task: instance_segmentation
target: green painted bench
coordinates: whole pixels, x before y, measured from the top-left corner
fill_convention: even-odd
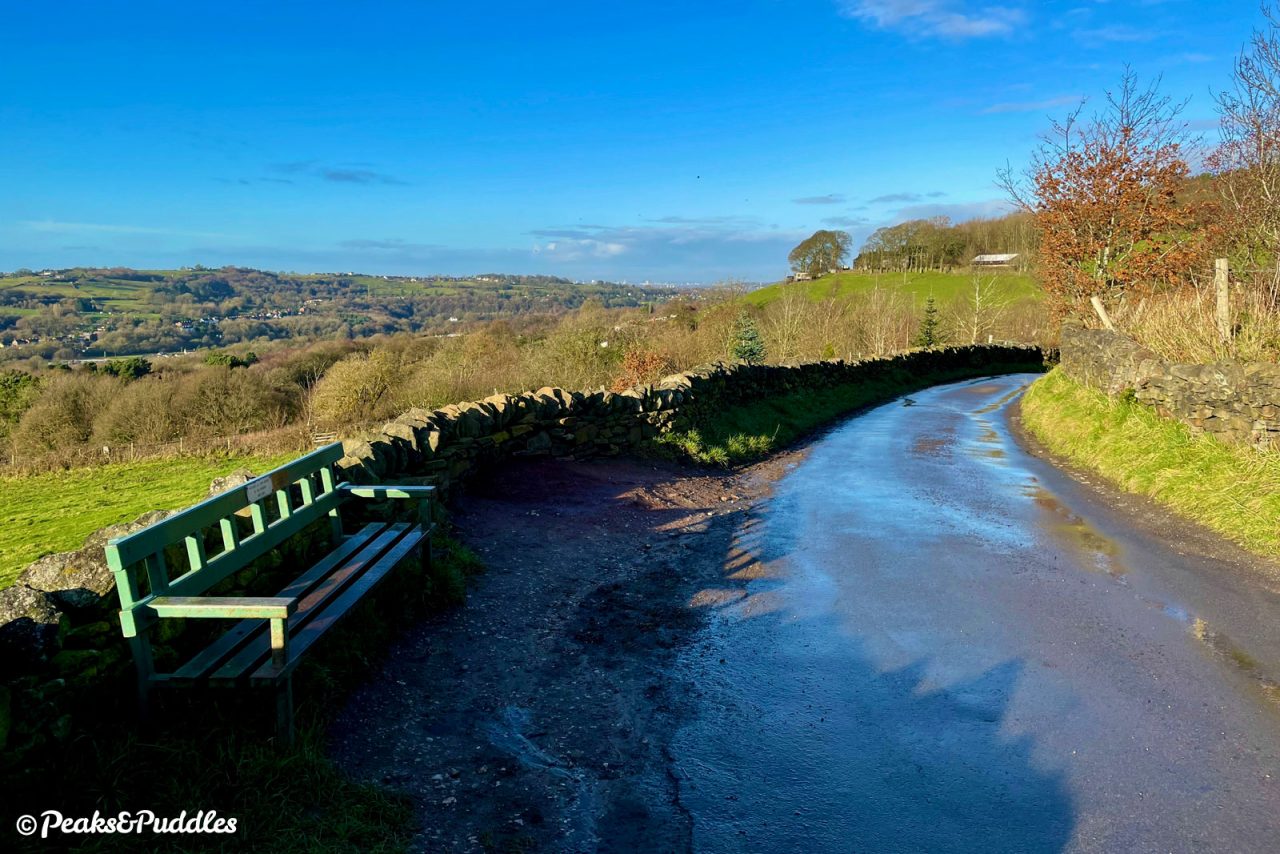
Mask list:
[[[277,736],[286,743],[293,739],[292,675],[303,655],[401,562],[410,558],[430,562],[430,504],[433,486],[355,486],[337,481],[333,466],[343,455],[341,444],[331,444],[234,489],[211,498],[126,537],[110,540],[105,550],[121,602],[120,624],[133,652],[139,683],[140,709],[145,720],[149,713],[151,691],[155,685],[261,686],[275,689]],[[213,588],[312,525],[328,518],[331,551],[271,597],[234,597],[210,595]],[[160,620],[206,618],[238,620],[235,625],[171,673],[156,672],[152,654],[153,632]],[[409,499],[418,501],[415,521],[371,523],[351,535],[344,532],[339,507],[349,500]]]

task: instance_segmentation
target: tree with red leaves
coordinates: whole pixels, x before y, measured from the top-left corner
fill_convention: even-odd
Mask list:
[[[1177,119],[1183,106],[1158,93],[1158,81],[1143,90],[1133,72],[1126,69],[1118,90],[1107,93],[1105,107],[1087,121],[1081,119],[1084,103],[1063,121],[1055,121],[1023,176],[1005,168],[1000,175],[1000,183],[1018,207],[1031,213],[1040,236],[1039,272],[1056,317],[1087,312],[1090,299],[1096,296],[1106,305],[1185,283],[1200,258],[1204,242],[1194,206],[1179,203],[1178,194],[1190,172],[1185,155],[1188,137],[1186,125]]]

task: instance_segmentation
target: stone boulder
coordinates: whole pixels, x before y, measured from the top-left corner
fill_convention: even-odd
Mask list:
[[[66,618],[44,592],[19,584],[0,590],[0,674],[8,675],[31,672],[47,662],[60,648]]]
[[[222,477],[215,477],[211,482],[207,495],[211,497],[244,485],[258,476],[248,468],[240,468]]]
[[[72,611],[91,609],[102,605],[104,599],[113,599],[115,595],[114,579],[107,563],[104,549],[110,539],[126,536],[170,516],[175,511],[150,511],[130,522],[109,526],[89,535],[80,549],[75,551],[46,555],[28,566],[19,577],[16,584],[46,593],[59,607]]]

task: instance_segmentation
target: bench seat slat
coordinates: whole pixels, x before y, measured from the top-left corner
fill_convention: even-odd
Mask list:
[[[288,659],[282,666],[268,660],[253,674],[251,680],[255,682],[274,682],[291,673],[297,666],[302,655],[327,631],[335,625],[402,560],[423,542],[429,533],[421,527],[414,526],[388,551],[371,567],[346,588],[344,592],[306,623],[300,631],[291,632],[288,650]]]
[[[169,675],[170,680],[197,680],[206,677],[212,670],[220,665],[256,633],[261,633],[265,638],[266,626],[261,620],[244,620],[234,626],[178,669]],[[346,539],[343,543],[283,589],[277,595],[281,597],[299,599],[311,588],[370,542],[386,527],[385,523],[372,523]]]
[[[234,619],[285,619],[295,611],[296,600],[290,597],[177,597],[167,596],[154,598],[150,604],[153,611],[160,617],[200,617]]]
[[[328,602],[342,593],[353,580],[361,576],[377,563],[378,559],[399,540],[410,527],[406,522],[388,526],[361,550],[319,581],[299,602],[297,612],[287,621],[291,648],[296,634],[327,606]],[[222,684],[239,680],[269,656],[270,649],[264,632],[246,644],[209,676],[210,681]]]

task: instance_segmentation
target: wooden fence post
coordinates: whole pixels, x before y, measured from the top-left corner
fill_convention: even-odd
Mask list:
[[[1109,331],[1114,331],[1114,325],[1100,298],[1096,295],[1090,298],[1090,300],[1092,306],[1102,322],[1105,328]]]
[[[1229,263],[1227,258],[1220,258],[1215,260],[1215,272],[1214,276],[1217,301],[1217,322],[1220,339],[1225,343],[1230,341],[1232,334],[1229,295]]]

